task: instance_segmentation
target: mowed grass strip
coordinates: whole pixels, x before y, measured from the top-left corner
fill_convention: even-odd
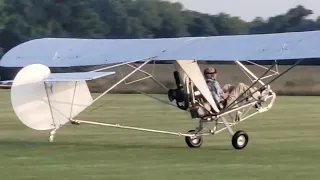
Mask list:
[[[249,145],[244,150],[234,150],[231,144],[231,138],[227,132],[223,132],[214,136],[206,136],[202,147],[198,149],[191,149],[187,147],[183,137],[150,133],[88,125],[74,126],[67,124],[58,131],[55,142],[51,144],[47,142],[48,132],[35,131],[26,127],[17,119],[12,110],[8,91],[1,91],[0,96],[1,100],[0,152],[0,171],[1,179],[7,180],[20,179],[26,180],[30,179],[88,180],[97,179],[135,179],[139,180],[162,179],[220,179],[266,180],[275,179],[318,179],[320,172],[318,171],[320,159],[319,131],[320,123],[318,106],[320,101],[320,97],[278,97],[273,109],[266,113],[260,114],[234,127],[235,130],[244,129],[249,135]],[[189,114],[141,95],[120,95],[112,94],[105,97],[79,115],[80,119],[142,127],[181,132],[185,132],[195,127],[197,122],[189,118]],[[167,96],[157,95],[165,100]]]

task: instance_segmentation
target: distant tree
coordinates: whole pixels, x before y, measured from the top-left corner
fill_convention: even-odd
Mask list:
[[[254,34],[297,31],[316,30],[320,29],[320,17],[316,20],[307,19],[313,12],[300,5],[288,10],[287,12],[264,20],[258,17],[251,22],[246,22],[238,17],[234,17],[224,13],[212,15],[189,10],[185,10],[181,3],[172,3],[168,1],[159,0],[61,0],[0,0],[0,53],[3,47],[4,52],[21,43],[31,39],[47,37],[97,38],[161,38],[165,37],[202,36],[234,35],[237,34]]]
[[[274,33],[289,32],[296,31],[313,30],[318,29],[318,24],[320,23],[315,21],[309,20],[307,20],[306,17],[312,14],[312,10],[307,9],[302,6],[298,6],[296,7],[288,10],[285,14],[281,14],[273,17],[270,17],[266,22],[261,19],[262,18],[257,18],[253,21],[250,24],[250,29],[249,33],[255,34],[257,33],[261,34],[262,33]]]

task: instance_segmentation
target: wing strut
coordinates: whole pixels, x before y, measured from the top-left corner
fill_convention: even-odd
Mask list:
[[[248,73],[257,81],[262,85],[264,86],[265,85],[260,79],[266,75],[275,65],[275,63],[271,66],[272,67],[268,69],[265,73],[266,74],[264,74],[259,78],[258,78],[250,71],[248,71],[248,70],[243,64],[238,61],[235,62],[241,67]],[[254,85],[256,83],[255,81]]]
[[[123,78],[121,80],[116,83],[111,87],[104,92],[96,98],[95,98],[91,104],[92,104],[98,100],[103,96],[106,94],[118,85],[124,81],[133,74],[137,71],[141,69],[143,66],[151,61],[151,59],[147,60],[143,63],[137,68]]]

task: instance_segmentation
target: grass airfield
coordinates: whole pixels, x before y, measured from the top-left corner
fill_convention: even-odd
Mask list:
[[[2,180],[56,179],[61,180],[132,179],[142,180],[159,179],[178,179],[189,180],[200,179],[239,180],[302,179],[319,179],[320,155],[319,132],[320,124],[319,97],[278,97],[272,110],[255,116],[233,127],[235,130],[244,129],[249,135],[249,144],[244,150],[234,150],[231,144],[231,138],[226,131],[213,136],[204,136],[204,143],[200,149],[191,149],[187,147],[182,137],[103,127],[92,125],[82,125],[78,126],[67,124],[57,131],[54,144],[48,143],[48,132],[35,131],[25,126],[17,119],[12,110],[8,91],[0,91],[1,104],[0,149],[0,174]],[[78,119],[88,120],[163,130],[186,132],[196,126],[197,122],[190,119],[188,114],[142,95],[108,95],[79,115]]]

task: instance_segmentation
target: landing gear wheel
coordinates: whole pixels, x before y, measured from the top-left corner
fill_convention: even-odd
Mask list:
[[[241,131],[238,131],[233,135],[232,140],[232,144],[235,149],[241,149],[245,148],[248,143],[249,138],[248,137],[247,133],[245,131],[239,130]]]
[[[191,137],[186,136],[185,139],[186,144],[191,148],[197,148],[201,146],[203,142],[203,140],[201,136]],[[194,130],[189,130],[188,133],[191,134],[195,134],[196,131]]]

